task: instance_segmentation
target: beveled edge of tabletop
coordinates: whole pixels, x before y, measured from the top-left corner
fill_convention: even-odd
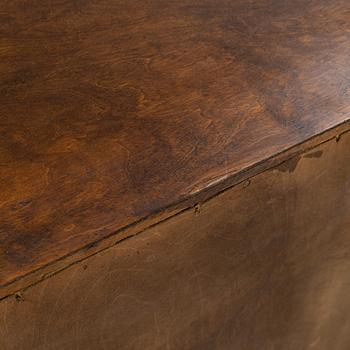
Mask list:
[[[295,157],[297,158],[301,155],[324,143],[333,141],[340,142],[342,135],[350,131],[350,119],[349,119],[301,143],[280,152],[249,167],[229,176],[223,176],[219,180],[211,182],[208,186],[196,191],[180,202],[174,203],[163,209],[125,227],[101,239],[43,266],[36,270],[1,286],[0,287],[0,300],[4,299],[13,295],[20,295],[20,293],[42,281],[53,276],[75,264],[82,262],[90,257],[110,248],[126,239],[132,239],[132,237],[144,232],[149,228],[159,224],[174,217],[182,212],[189,210],[197,211],[200,204],[210,199],[235,186],[246,186],[246,181],[265,171],[269,170]]]

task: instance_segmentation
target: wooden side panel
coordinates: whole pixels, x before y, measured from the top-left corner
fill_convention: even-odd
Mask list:
[[[0,304],[0,348],[5,350],[20,349],[198,349],[235,349],[239,350],[284,349],[348,350],[350,346],[350,180],[350,136],[346,133],[338,142],[331,141],[320,146],[301,157],[292,159],[273,170],[261,174],[229,190],[193,209],[184,212],[140,234],[65,270],[28,289],[18,296],[5,299]]]

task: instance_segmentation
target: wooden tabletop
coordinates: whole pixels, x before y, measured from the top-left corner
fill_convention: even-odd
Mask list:
[[[348,0],[184,0],[176,1],[154,0],[141,1],[127,0],[3,0],[0,5],[0,286],[6,286],[39,269],[108,237],[177,203],[185,203],[190,198],[347,121],[350,116],[350,8]]]

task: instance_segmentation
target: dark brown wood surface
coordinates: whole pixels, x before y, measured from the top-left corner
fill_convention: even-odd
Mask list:
[[[349,119],[350,113],[350,8],[348,0],[282,0],[135,1],[93,0],[80,1],[4,0],[0,4],[0,283],[2,287],[34,271],[107,237],[121,229],[220,183]]]
[[[145,231],[141,234],[93,256],[19,293],[0,302],[0,350],[68,350],[72,349],[141,350],[348,350],[350,346],[350,181],[350,132],[337,141],[333,140],[268,171],[251,178],[250,182],[242,183],[207,201],[196,209],[191,208]]]

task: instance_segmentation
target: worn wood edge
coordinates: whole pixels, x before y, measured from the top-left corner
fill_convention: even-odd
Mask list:
[[[335,140],[336,142],[340,141],[343,134],[350,132],[350,119],[349,119],[318,134],[305,141],[284,150],[228,176],[220,176],[215,179],[210,180],[209,184],[198,190],[192,191],[188,196],[141,219],[120,229],[104,238],[88,244],[27,274],[19,277],[1,286],[0,287],[0,301],[5,299],[14,295],[19,295],[29,288],[51,277],[73,265],[80,263],[92,256],[112,247],[121,242],[142,233],[148,229],[174,217],[188,210],[197,210],[199,205],[219,195],[235,186],[242,185],[244,186],[246,181],[291,159],[306,153],[322,144]]]

